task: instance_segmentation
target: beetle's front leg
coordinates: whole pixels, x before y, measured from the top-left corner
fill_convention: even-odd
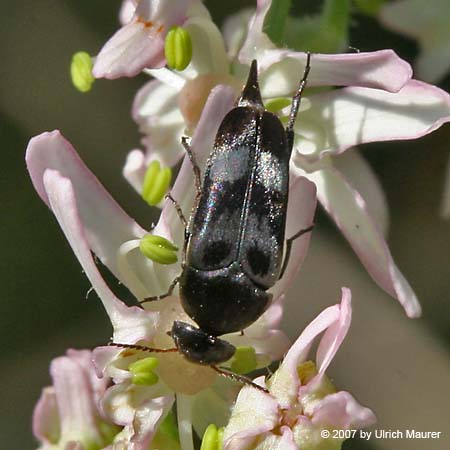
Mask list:
[[[179,282],[180,277],[176,277],[172,282],[167,292],[161,295],[156,296],[148,297],[138,302],[141,304],[148,302],[156,301],[161,300],[171,295],[174,289]]]
[[[280,279],[282,278],[289,262],[292,246],[294,241],[301,236],[306,233],[311,232],[315,225],[311,225],[311,226],[305,229],[300,230],[292,236],[286,240],[286,252],[283,263],[281,272],[279,278]]]

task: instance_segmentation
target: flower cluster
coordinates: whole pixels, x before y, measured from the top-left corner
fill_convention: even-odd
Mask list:
[[[284,358],[270,379],[258,378],[254,381],[265,389],[245,386],[237,396],[239,384],[219,376],[213,368],[188,362],[179,352],[151,353],[145,348],[168,349],[174,346],[168,332],[175,320],[193,323],[181,306],[176,288],[166,299],[129,307],[114,295],[96,267],[93,253],[139,301],[165,292],[181,270],[175,252],[184,245],[184,227],[171,200],[162,201],[170,181],[170,169],[185,156],[180,138],[186,134],[201,170],[207,160],[220,123],[235,102],[253,59],[258,61],[261,92],[265,106],[286,124],[292,98],[306,63],[307,53],[276,47],[265,31],[271,11],[271,0],[258,0],[256,10],[244,10],[230,17],[219,31],[201,0],[124,0],[120,13],[121,26],[92,61],[78,55],[71,66],[77,84],[88,90],[94,78],[132,77],[142,72],[154,76],[135,96],[132,113],[142,133],[145,150],[135,149],[128,156],[122,173],[132,186],[150,205],[161,205],[161,216],[154,230],[145,230],[124,212],[82,161],[73,147],[57,130],[31,138],[25,158],[35,190],[53,212],[114,326],[112,341],[123,345],[98,347],[93,351],[72,352],[52,362],[53,387],[45,389],[34,413],[34,431],[44,449],[193,449],[193,432],[200,436],[207,430],[202,448],[247,449],[340,449],[341,442],[321,438],[321,430],[365,427],[375,421],[372,411],[359,405],[349,393],[338,391],[324,374],[351,325],[350,290],[343,289],[342,302],[323,311],[303,332],[289,350],[289,340],[279,328],[285,294],[306,256],[310,235],[295,241],[284,277],[272,288],[273,302],[264,314],[243,332],[223,336],[238,349],[234,357],[223,365],[237,373],[250,373]],[[370,53],[312,54],[308,89],[302,100],[291,161],[286,236],[312,225],[317,199],[336,223],[375,282],[390,295],[399,300],[410,318],[420,315],[419,301],[393,260],[384,238],[388,225],[387,207],[378,181],[355,147],[366,142],[419,138],[450,120],[450,96],[435,87],[413,79],[410,66],[390,49]],[[170,193],[185,213],[191,210],[194,199],[194,179],[190,159],[185,157]],[[314,364],[305,359],[314,339],[323,332]],[[172,407],[176,401],[176,426]]]

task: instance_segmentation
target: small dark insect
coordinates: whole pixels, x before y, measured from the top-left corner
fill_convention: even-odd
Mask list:
[[[289,163],[293,146],[293,128],[310,68],[310,54],[308,54],[304,73],[293,99],[288,123],[285,130],[279,118],[264,108],[257,80],[257,62],[253,61],[246,84],[236,106],[226,115],[219,128],[212,151],[207,162],[203,182],[193,153],[185,137],[182,142],[193,165],[196,188],[196,201],[188,224],[177,202],[169,195],[186,229],[182,261],[182,274],[172,282],[167,293],[156,297],[146,298],[143,302],[159,300],[169,296],[178,283],[182,307],[199,327],[176,320],[170,332],[177,348],[167,351],[178,351],[192,362],[207,365],[222,373],[216,365],[229,360],[235,352],[235,347],[217,336],[243,330],[258,319],[270,305],[273,296],[266,291],[282,277],[287,266],[293,241],[313,227],[302,230],[286,240],[286,253],[283,258],[289,179]],[[142,350],[155,351],[146,347],[122,345]]]

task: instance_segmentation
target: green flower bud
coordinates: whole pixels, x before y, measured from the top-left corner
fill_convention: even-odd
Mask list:
[[[159,161],[155,160],[149,166],[145,175],[142,196],[145,201],[151,206],[154,206],[161,202],[165,195],[170,184],[172,173],[171,169],[167,167],[162,169]]]
[[[222,450],[223,433],[224,429],[222,428],[218,429],[215,424],[210,424],[206,429],[204,433],[201,445],[200,450]]]
[[[250,372],[256,369],[257,365],[256,353],[253,347],[247,346],[238,346],[232,360],[231,367],[231,371],[242,374]]]
[[[184,70],[188,65],[192,58],[192,41],[189,32],[184,28],[175,26],[170,29],[166,36],[165,45],[165,55],[168,67],[180,71]]]
[[[92,69],[93,65],[91,56],[85,52],[81,51],[74,54],[72,58],[70,69],[71,78],[73,84],[79,91],[84,93],[90,91],[90,90],[95,79],[92,74]]]
[[[134,362],[129,365],[129,370],[133,375],[132,379],[132,383],[138,385],[153,385],[158,382],[159,378],[153,371],[159,364],[159,360],[154,357],[146,357],[148,358],[141,359]]]
[[[143,255],[155,262],[166,265],[171,264],[177,262],[177,255],[178,247],[163,237],[162,236],[147,234],[141,239],[140,244],[140,250]]]

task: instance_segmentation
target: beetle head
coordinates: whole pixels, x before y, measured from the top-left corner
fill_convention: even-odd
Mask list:
[[[228,360],[234,355],[236,348],[226,341],[220,339],[207,333],[202,330],[184,322],[175,321],[172,327],[171,335],[179,352],[185,356],[190,361],[198,364],[211,365],[219,364]]]

